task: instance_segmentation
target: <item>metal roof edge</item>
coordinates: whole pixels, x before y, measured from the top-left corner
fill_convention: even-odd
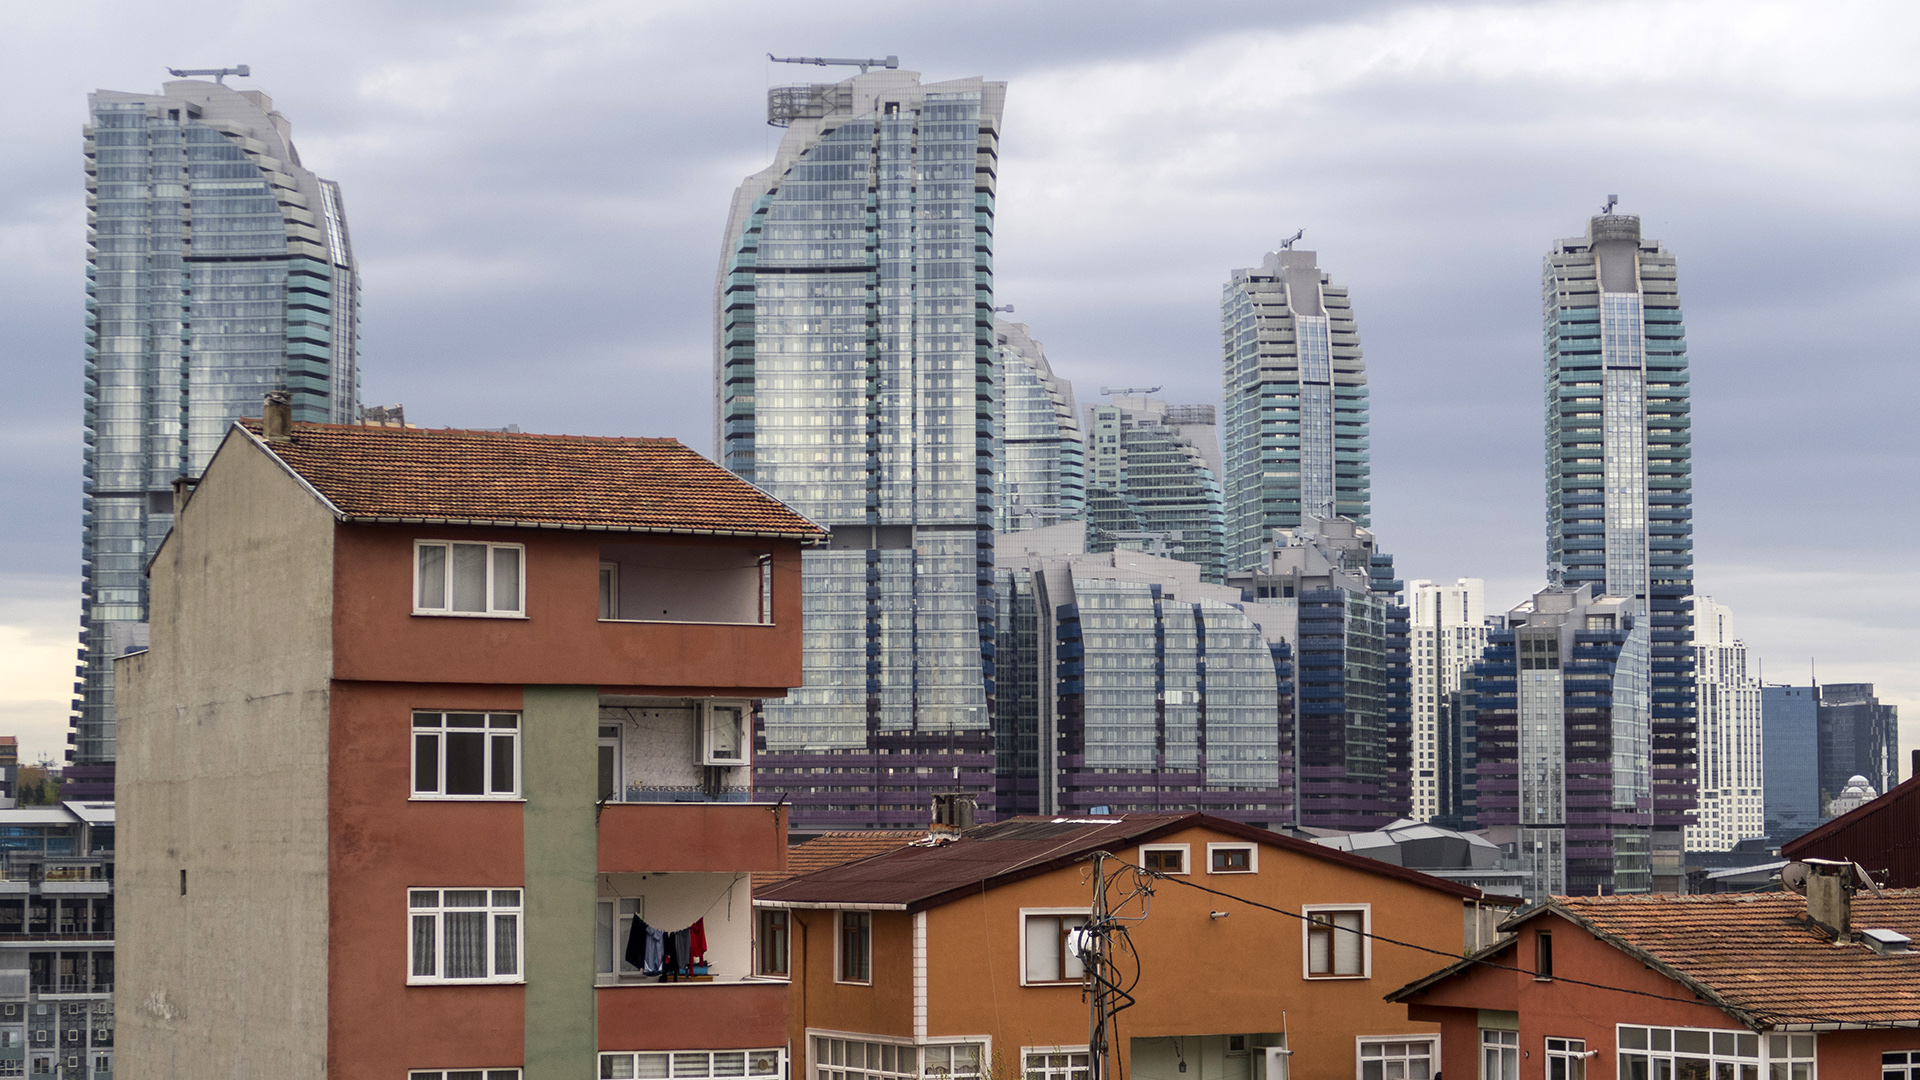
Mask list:
[[[909,905],[904,903],[861,903],[847,902],[763,900],[755,898],[751,901],[755,906],[781,910],[835,910],[858,911],[909,911]]]
[[[710,529],[683,527],[630,526],[578,523],[527,521],[514,519],[485,519],[415,516],[342,514],[341,521],[351,524],[393,524],[536,529],[575,531],[730,537],[760,539],[788,539],[815,546],[825,542],[827,534],[785,531]]]

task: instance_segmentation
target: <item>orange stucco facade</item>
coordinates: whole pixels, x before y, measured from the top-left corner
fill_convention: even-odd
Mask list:
[[[951,900],[922,912],[873,912],[873,984],[849,985],[835,980],[835,911],[794,910],[792,1033],[796,1080],[807,1080],[807,1032],[853,1032],[900,1039],[987,1038],[994,1076],[1019,1075],[1023,1049],[1087,1046],[1088,1006],[1079,984],[1023,985],[1022,910],[1085,911],[1090,902],[1089,866],[1081,863]],[[1385,1003],[1383,995],[1445,962],[1445,957],[1375,942],[1364,978],[1307,978],[1302,921],[1162,880],[1156,884],[1148,916],[1130,929],[1142,970],[1134,1006],[1119,1014],[1115,1047],[1120,1076],[1147,1078],[1152,1070],[1134,1068],[1133,1041],[1285,1032],[1294,1078],[1353,1078],[1359,1041],[1370,1037],[1435,1037],[1441,1029],[1434,1021],[1409,1019],[1403,1006]],[[1188,881],[1298,914],[1306,904],[1367,908],[1373,932],[1457,956],[1463,952],[1465,900],[1455,893],[1274,847],[1263,847],[1256,873],[1209,874],[1205,854],[1208,841],[1238,840],[1200,827],[1157,838],[1152,845],[1187,844],[1190,851]],[[914,920],[926,924],[925,1030],[915,1029]],[[1140,851],[1130,847],[1112,853],[1138,866]],[[1183,1076],[1179,1080],[1215,1080],[1211,1074]]]

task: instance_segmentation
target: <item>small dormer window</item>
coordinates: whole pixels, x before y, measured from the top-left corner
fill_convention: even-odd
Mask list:
[[[515,544],[464,543],[447,541],[417,541],[416,549],[414,614],[470,616],[524,617],[524,546]]]

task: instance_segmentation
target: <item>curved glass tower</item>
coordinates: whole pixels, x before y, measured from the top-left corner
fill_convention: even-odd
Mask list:
[[[67,771],[69,798],[111,798],[116,739],[112,705],[112,658],[146,642],[147,598],[143,568],[172,525],[173,481],[198,476],[235,418],[259,415],[266,391],[288,391],[296,421],[352,422],[358,413],[358,282],[339,187],[303,168],[286,119],[264,94],[201,81],[169,81],[158,94],[95,91],[84,131],[89,213],[83,537],[84,644]]]
[[[1679,872],[1681,831],[1691,820],[1698,793],[1692,612],[1693,580],[1688,366],[1674,259],[1659,242],[1642,239],[1640,218],[1608,213],[1591,218],[1585,237],[1557,241],[1545,260],[1543,279],[1549,582],[1628,600],[1650,654],[1653,888],[1673,886]]]
[[[1291,249],[1268,253],[1259,268],[1234,270],[1222,294],[1225,417],[1223,434],[1226,567],[1230,572],[1255,566],[1275,529],[1301,528],[1314,518],[1345,517],[1363,526],[1370,524],[1369,394],[1364,361],[1346,287],[1332,286],[1329,275],[1317,268],[1315,252]]]
[[[831,546],[807,554],[804,565],[805,685],[761,714],[764,750],[755,757],[762,788],[788,792],[796,826],[853,828],[924,826],[932,791],[972,791],[989,812],[994,792],[992,714],[995,600],[992,568],[996,431],[992,243],[999,126],[1005,86],[975,78],[923,85],[915,72],[879,70],[834,84],[777,88],[769,95],[769,121],[787,129],[773,164],[744,181],[733,199],[715,295],[715,447],[723,465],[833,530]]]
[[[996,531],[1009,532],[1049,526],[1082,517],[1086,508],[1085,450],[1075,409],[1072,383],[1055,375],[1039,342],[1033,340],[1025,324],[996,320],[996,438]]]

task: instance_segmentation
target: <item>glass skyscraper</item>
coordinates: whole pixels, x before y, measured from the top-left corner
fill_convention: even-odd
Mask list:
[[[1682,828],[1690,824],[1698,793],[1691,602],[1693,587],[1688,366],[1674,259],[1657,241],[1643,240],[1639,217],[1609,213],[1591,218],[1585,237],[1557,241],[1544,261],[1543,292],[1546,404],[1549,582],[1629,600],[1650,658],[1655,879],[1678,876]]]
[[[1218,584],[1224,578],[1222,493],[1219,482],[1220,458],[1212,405],[1170,405],[1159,400],[1122,396],[1107,404],[1087,407],[1088,469],[1087,514],[1089,551],[1144,550],[1201,566],[1206,581]]]
[[[996,441],[995,528],[1001,533],[1045,527],[1083,517],[1086,500],[1085,449],[1075,408],[1072,383],[1054,374],[1040,343],[1034,340],[1024,324],[995,320]]]
[[[1267,254],[1260,268],[1234,270],[1222,293],[1225,416],[1223,441],[1226,568],[1230,571],[1255,566],[1274,529],[1299,528],[1313,518],[1346,517],[1362,525],[1370,524],[1369,401],[1366,373],[1348,293],[1316,266],[1316,252],[1289,249]]]
[[[171,527],[175,479],[198,477],[236,417],[259,416],[266,391],[289,392],[295,420],[351,423],[358,412],[358,281],[339,186],[303,168],[288,122],[265,95],[200,80],[169,81],[157,95],[103,91],[90,95],[84,146],[89,210],[83,509],[83,662],[66,771],[68,797],[111,797],[116,742],[111,660],[147,640],[145,565]]]
[[[737,189],[726,231],[715,297],[715,446],[723,465],[831,529],[832,543],[804,560],[804,686],[761,712],[758,784],[789,794],[795,826],[852,828],[924,826],[933,791],[972,791],[991,814],[994,790],[993,694],[996,353],[992,251],[998,135],[1006,84],[967,79],[924,85],[912,71],[876,70],[838,83],[776,88],[769,94],[769,123],[786,128],[774,162]]]

